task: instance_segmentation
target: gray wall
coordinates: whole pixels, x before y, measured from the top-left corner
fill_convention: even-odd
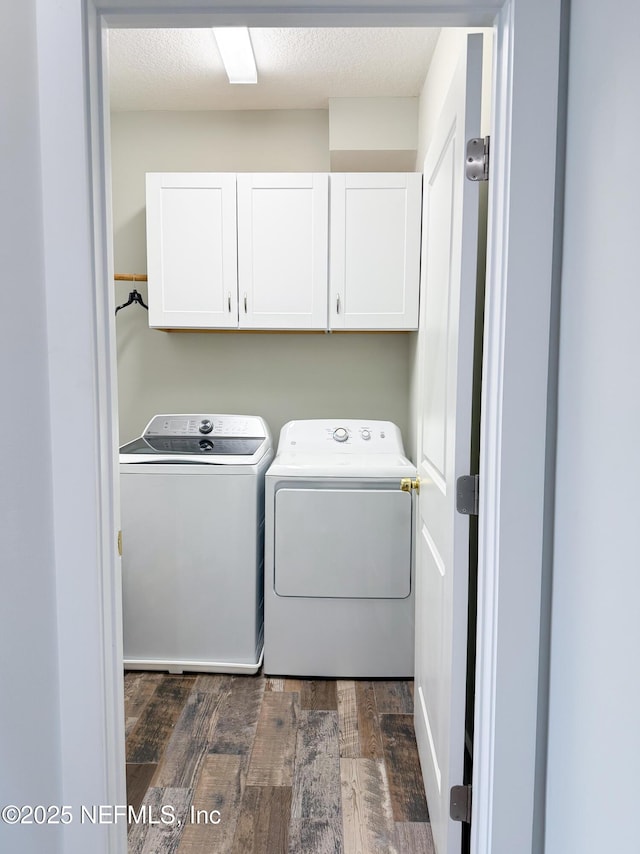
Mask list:
[[[0,444],[4,450],[0,486],[1,572],[3,589],[0,598],[0,672],[3,678],[0,693],[0,804],[60,804],[59,748],[60,750],[55,575],[53,552],[48,399],[48,362],[44,290],[44,267],[40,173],[36,40],[33,0],[11,6],[11,24],[0,28],[0,80],[12,82],[0,87],[0,129],[1,173],[0,206],[0,265],[3,280],[0,289],[0,382],[3,416],[0,420]],[[11,826],[0,821],[0,850],[30,854],[60,851],[60,829],[43,826]],[[39,453],[29,453],[19,438],[26,424],[39,447]]]
[[[639,438],[640,289],[638,278],[638,224],[637,183],[632,166],[634,141],[640,137],[638,101],[640,7],[635,0],[615,0],[605,5],[593,0],[572,3],[570,32],[566,198],[561,310],[555,545],[553,578],[546,854],[629,852],[638,850],[638,782],[640,683],[638,674],[640,575],[637,486],[640,475]]]
[[[145,311],[135,306],[117,314],[117,337],[120,435],[121,443],[138,435],[150,417],[157,413],[203,411],[253,413],[265,416],[276,438],[284,422],[296,418],[329,417],[356,417],[391,419],[407,434],[409,399],[409,335],[333,334],[167,333],[148,329]],[[329,171],[328,113],[319,111],[294,111],[142,113],[113,113],[112,118],[112,168],[115,270],[121,273],[146,272],[144,173],[148,171]],[[117,283],[116,304],[124,303],[133,284]],[[134,284],[146,297],[146,285]]]

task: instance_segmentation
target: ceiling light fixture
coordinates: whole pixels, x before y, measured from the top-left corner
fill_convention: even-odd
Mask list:
[[[248,28],[244,27],[226,27],[224,28],[213,28],[214,35],[230,84],[257,84],[257,70]]]

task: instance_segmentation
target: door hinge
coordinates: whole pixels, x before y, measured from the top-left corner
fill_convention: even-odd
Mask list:
[[[117,539],[117,543],[118,553],[121,558],[122,554],[122,531],[120,530],[119,529]]]
[[[460,785],[451,787],[450,794],[450,816],[452,820],[471,823],[471,815],[472,789],[471,785]]]
[[[489,160],[490,136],[482,138],[472,138],[467,141],[466,152],[465,173],[468,180],[475,181],[487,181],[489,178]]]
[[[420,489],[420,478],[416,477],[415,479],[407,478],[402,478],[400,484],[400,489],[406,492],[410,492],[414,489],[419,495]]]
[[[456,508],[458,513],[466,515],[473,515],[477,516],[479,513],[479,475],[460,476],[456,482]]]

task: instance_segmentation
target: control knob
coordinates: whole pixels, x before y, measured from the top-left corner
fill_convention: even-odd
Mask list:
[[[199,428],[199,433],[206,434],[211,433],[213,429],[213,422],[207,419],[203,419],[200,423]]]
[[[334,440],[338,442],[343,442],[347,441],[349,435],[347,429],[342,427],[334,429],[333,436]]]
[[[371,434],[369,430],[365,429],[363,429],[361,433],[362,439],[365,440],[370,440],[371,438]]]

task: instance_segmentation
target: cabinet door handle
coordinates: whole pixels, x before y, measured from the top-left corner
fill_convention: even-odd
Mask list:
[[[340,312],[340,295],[338,294],[336,298],[336,313],[339,314]]]
[[[245,292],[244,297],[244,309],[245,315],[247,312],[247,295]]]
[[[229,291],[228,296],[228,311],[230,314],[231,310],[231,294]]]

